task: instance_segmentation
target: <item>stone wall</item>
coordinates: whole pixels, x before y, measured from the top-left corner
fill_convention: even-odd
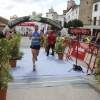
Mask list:
[[[83,23],[85,25],[90,25],[92,23],[88,20],[91,19],[92,19],[92,13],[93,3],[96,1],[94,0],[80,0],[80,7],[79,14],[79,18]],[[89,17],[89,18],[88,19],[88,17]]]

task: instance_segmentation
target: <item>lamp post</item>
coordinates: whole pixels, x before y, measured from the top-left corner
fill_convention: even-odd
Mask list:
[[[42,23],[41,25],[41,31],[42,29]]]

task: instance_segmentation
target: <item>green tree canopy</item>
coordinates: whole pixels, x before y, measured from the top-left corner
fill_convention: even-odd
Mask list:
[[[67,25],[68,25],[68,29],[70,27],[83,27],[83,22],[82,21],[78,19],[73,19],[75,20],[70,20]]]
[[[78,19],[74,19],[73,21],[72,19],[73,25],[73,27],[83,27],[83,22],[82,21]]]

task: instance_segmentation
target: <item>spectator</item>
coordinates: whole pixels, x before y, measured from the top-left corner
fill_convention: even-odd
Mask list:
[[[5,36],[9,39],[13,38],[12,37],[12,31],[8,31],[10,32]]]
[[[52,49],[52,51],[51,55],[54,56],[54,50],[53,50],[55,46],[56,38],[54,35],[53,29],[52,31],[51,29],[48,33],[48,45],[47,49],[48,47],[47,53],[46,57],[47,55],[48,57],[50,48]]]
[[[4,36],[3,32],[0,32],[0,39],[3,38],[5,38],[5,34]]]

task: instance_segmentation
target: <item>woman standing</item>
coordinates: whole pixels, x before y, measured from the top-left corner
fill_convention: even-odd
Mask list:
[[[49,51],[51,47],[52,51],[51,55],[54,56],[54,50],[53,50],[55,46],[56,38],[54,35],[53,29],[52,31],[51,29],[48,33],[48,42],[47,53],[46,57],[47,56],[49,55]]]

